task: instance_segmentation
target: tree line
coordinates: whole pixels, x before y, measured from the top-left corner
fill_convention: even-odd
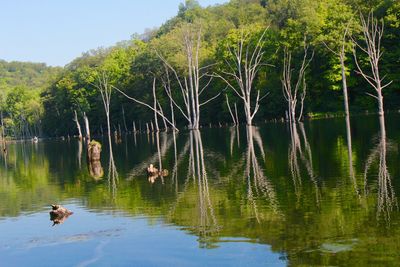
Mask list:
[[[134,34],[131,40],[121,42],[112,47],[92,50],[77,58],[63,68],[39,94],[41,112],[36,120],[24,124],[29,128],[40,128],[46,136],[77,135],[76,122],[83,122],[83,117],[90,121],[91,133],[100,134],[108,132],[157,131],[166,128],[184,128],[197,129],[205,125],[223,123],[244,123],[248,125],[271,119],[285,119],[294,121],[326,112],[336,112],[345,114],[372,111],[397,110],[400,102],[399,86],[400,30],[400,2],[391,0],[373,0],[369,1],[349,0],[299,0],[295,1],[279,0],[232,0],[225,4],[203,8],[195,0],[188,0],[179,6],[178,14],[158,28],[140,35]],[[16,117],[13,112],[4,108],[4,127],[11,136],[13,126],[6,119]]]

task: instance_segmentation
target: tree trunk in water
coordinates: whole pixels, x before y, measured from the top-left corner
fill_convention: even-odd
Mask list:
[[[100,162],[101,154],[101,144],[98,142],[93,140],[93,141],[88,144],[88,154],[87,152],[88,158],[89,172],[92,177],[96,179],[96,180],[101,178],[103,176],[104,172]],[[111,150],[111,145],[110,148]]]
[[[128,131],[126,122],[125,115],[124,107],[122,105],[122,110],[123,120],[125,131],[126,134]]]
[[[155,131],[158,132],[159,130],[157,115],[157,100],[155,88],[156,80],[156,78],[154,78],[153,81],[153,101],[154,115],[155,127]],[[151,122],[152,131],[154,132],[153,124]]]
[[[108,137],[110,152],[111,154],[112,148],[111,132],[110,121],[109,114],[110,113],[106,112],[107,121]]]
[[[82,134],[81,127],[79,123],[77,113],[75,109],[74,112],[74,120],[76,124],[78,130],[79,140],[82,140]]]
[[[249,126],[252,126],[252,120],[251,115],[250,102],[246,102],[244,103],[245,105],[246,120],[246,124]]]
[[[101,145],[99,142],[92,140],[88,145],[88,160],[91,161],[99,161],[101,157]]]
[[[295,110],[296,106],[296,104],[292,103],[291,112],[291,116],[290,114],[291,118],[291,122],[294,123],[296,120],[296,115],[294,114],[296,114]]]
[[[344,56],[344,52],[342,49],[340,56],[341,69],[343,88],[344,103],[345,111],[345,115],[348,116],[349,116],[349,108],[348,99],[347,84],[345,71]]]
[[[234,105],[235,107],[235,112],[236,122],[238,126],[239,124],[238,113],[237,108],[236,101]]]
[[[87,142],[90,142],[90,132],[89,121],[87,117],[85,111],[84,113],[84,121],[85,125],[86,133]]]
[[[378,90],[378,105],[379,109],[378,113],[380,116],[384,116],[384,111],[383,96],[381,90]]]

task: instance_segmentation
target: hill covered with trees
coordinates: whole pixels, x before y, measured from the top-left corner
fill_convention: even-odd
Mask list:
[[[50,86],[62,69],[58,67],[50,67],[43,63],[19,62],[7,62],[0,59],[0,103],[2,127],[4,127],[6,135],[16,137],[23,137],[41,134],[40,121],[44,115],[43,104],[40,94]]]
[[[383,86],[384,108],[390,110],[398,109],[400,102],[400,3],[393,0],[373,0],[369,1],[349,0],[261,0],[232,0],[225,4],[203,8],[195,0],[189,0],[180,5],[176,16],[164,23],[160,28],[119,43],[112,47],[93,50],[72,61],[53,79],[58,70],[42,68],[38,65],[14,75],[21,83],[33,88],[46,88],[40,91],[39,111],[35,120],[30,120],[26,125],[32,128],[39,122],[47,136],[75,135],[74,111],[78,113],[78,120],[82,122],[83,113],[87,115],[93,133],[101,133],[107,129],[106,116],[108,106],[111,130],[131,131],[135,127],[144,129],[146,124],[156,126],[156,117],[160,128],[167,126],[196,128],[213,123],[225,122],[256,123],[267,119],[291,117],[296,120],[320,112],[345,112],[344,103],[348,102],[350,112],[377,111],[376,93],[370,81],[363,76],[372,77],[377,72],[370,66],[371,58],[367,53],[365,30],[372,31],[375,26],[383,33],[379,39],[379,33],[375,35],[374,44],[379,46],[379,76]],[[8,115],[14,122],[4,121],[10,135],[18,117],[26,120],[25,115]],[[1,86],[20,88],[20,84],[6,78]],[[16,107],[24,97],[14,97]],[[11,91],[20,93],[30,91],[20,89]],[[343,87],[347,88],[348,98],[347,102]],[[32,75],[36,67],[40,76]],[[0,66],[1,73],[5,68],[3,62]]]

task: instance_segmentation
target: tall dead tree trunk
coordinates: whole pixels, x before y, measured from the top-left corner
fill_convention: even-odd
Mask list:
[[[359,64],[356,53],[356,49],[353,50],[354,57],[358,72],[374,89],[376,94],[375,95],[367,93],[369,95],[375,98],[378,102],[378,112],[380,116],[384,116],[384,107],[382,90],[393,82],[391,81],[385,84],[383,82],[385,76],[381,78],[379,70],[379,62],[381,58],[383,53],[381,50],[381,42],[383,35],[384,29],[384,25],[383,20],[380,24],[377,18],[374,17],[372,12],[370,12],[366,21],[364,17],[361,13],[360,15],[361,25],[364,39],[363,41],[364,45],[359,44],[358,42],[354,41],[357,47],[367,55],[369,64],[370,66],[371,74],[367,74],[367,72],[363,70]]]
[[[5,134],[4,123],[3,116],[3,112],[2,110],[0,114],[1,124],[1,134],[2,138],[1,139],[3,140],[1,140],[4,145],[5,143]]]
[[[88,116],[87,118],[85,111],[83,115],[85,125],[86,133],[86,138],[88,143],[89,143],[91,138],[90,135],[90,130]]]
[[[281,79],[282,85],[283,94],[288,104],[288,112],[289,122],[293,123],[297,120],[301,120],[303,109],[304,100],[306,95],[306,91],[305,72],[311,61],[313,57],[314,53],[309,57],[308,54],[309,44],[308,46],[304,40],[304,54],[300,68],[297,74],[297,79],[294,85],[292,75],[295,70],[292,66],[292,54],[286,46],[284,49],[284,57],[282,77]],[[301,111],[300,116],[296,119],[296,112],[297,104],[300,99],[301,105]]]
[[[337,56],[338,56],[340,63],[341,68],[342,84],[343,95],[345,114],[347,116],[349,116],[348,92],[347,84],[346,71],[345,63],[346,57],[346,48],[348,35],[350,24],[351,21],[349,21],[343,31],[343,35],[342,35],[340,40],[339,41],[339,45],[335,51],[334,48],[329,47],[328,43],[323,42],[327,49]]]
[[[170,78],[169,73],[169,69],[167,65],[165,64],[164,63],[165,73],[165,79],[163,78],[161,78],[163,85],[165,91],[169,97],[169,101],[171,114],[171,121],[174,125],[175,123],[174,105],[172,95]]]
[[[204,105],[218,97],[220,93],[213,97],[203,102],[200,101],[200,96],[209,85],[211,83],[212,77],[202,87],[202,78],[208,76],[205,71],[209,66],[200,67],[200,58],[201,38],[202,34],[201,29],[198,29],[190,24],[185,27],[183,27],[182,36],[183,49],[186,57],[186,67],[187,73],[182,79],[178,74],[175,68],[171,65],[168,62],[161,54],[156,51],[157,55],[163,62],[173,73],[178,83],[184,103],[182,108],[173,98],[173,96],[170,91],[167,91],[168,96],[173,104],[177,107],[187,121],[189,129],[199,129],[200,123],[200,108]]]
[[[125,131],[126,134],[128,132],[127,123],[126,125],[125,113],[123,105],[122,108],[122,112],[123,120]]]
[[[154,113],[155,129],[156,132],[159,132],[158,120],[157,115],[157,105],[156,88],[156,79],[154,76],[153,83],[153,103]]]
[[[229,96],[225,95],[226,97],[226,101],[228,109],[232,119],[234,125],[238,124],[237,123],[232,111],[230,106],[228,97]]]
[[[252,96],[254,87],[253,84],[257,74],[261,66],[266,65],[261,62],[263,58],[264,37],[268,29],[267,27],[259,38],[255,47],[252,49],[250,44],[246,44],[247,39],[249,38],[249,34],[245,34],[242,30],[241,35],[236,47],[233,49],[228,48],[231,58],[231,59],[225,61],[230,70],[228,71],[222,71],[222,73],[225,77],[220,74],[213,74],[217,77],[221,78],[227,85],[230,88],[236,93],[243,102],[247,125],[252,125],[252,121],[260,106],[259,103],[266,95],[260,98],[260,93],[258,90],[255,101]],[[234,80],[235,84],[229,80],[232,78]]]
[[[165,117],[163,113],[152,106],[148,104],[133,97],[128,96],[128,95],[116,87],[114,86],[112,87],[127,98],[141,105],[145,106],[153,111],[159,116],[163,118],[174,130],[178,131],[174,123],[172,123],[169,119]],[[139,120],[139,131],[141,131],[141,125]]]
[[[82,133],[80,124],[78,118],[76,110],[74,110],[74,119],[73,119],[75,122],[78,130],[78,134],[79,140],[82,140]]]
[[[110,83],[110,79],[108,73],[105,71],[101,71],[99,72],[98,72],[96,81],[95,85],[99,91],[100,91],[104,108],[106,115],[107,126],[108,134],[108,138],[110,149],[111,152],[112,148],[111,132],[110,119],[110,106],[112,91],[113,86]]]

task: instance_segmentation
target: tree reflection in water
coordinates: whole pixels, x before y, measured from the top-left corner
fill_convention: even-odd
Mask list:
[[[386,221],[390,222],[390,214],[394,209],[398,209],[397,199],[395,195],[394,189],[391,182],[391,177],[387,167],[387,163],[386,159],[388,150],[390,150],[394,148],[393,144],[390,141],[386,140],[386,133],[384,117],[379,115],[380,125],[380,130],[379,141],[375,148],[373,148],[367,159],[364,172],[364,181],[365,189],[364,191],[366,195],[368,194],[367,175],[373,164],[375,162],[378,160],[378,180],[377,213],[377,217],[383,216]]]
[[[205,164],[204,159],[204,151],[200,131],[196,130],[192,130],[190,133],[191,150],[191,164],[189,164],[192,168],[191,173],[195,182],[197,177],[197,182],[199,197],[198,195],[199,213],[199,222],[198,229],[201,242],[205,242],[207,245],[207,239],[209,235],[218,230],[218,226],[212,203],[210,197],[207,173]]]
[[[108,186],[109,190],[111,193],[113,201],[115,201],[117,192],[118,174],[116,166],[114,160],[113,151],[111,143],[110,142],[109,150],[110,148],[109,155],[108,175]]]
[[[212,237],[217,235],[219,228],[210,194],[208,179],[208,174],[205,163],[205,155],[200,131],[196,130],[190,131],[188,140],[178,156],[175,150],[175,161],[174,168],[172,172],[172,178],[177,174],[177,168],[183,161],[188,151],[189,151],[188,167],[187,169],[185,182],[184,182],[182,191],[177,194],[176,201],[172,204],[167,216],[171,220],[176,219],[176,214],[179,204],[183,203],[185,196],[185,194],[192,186],[195,190],[196,204],[199,215],[192,218],[190,227],[199,237],[200,246],[202,247],[209,248],[213,246]],[[178,181],[177,176],[173,181],[177,183]],[[213,156],[210,152],[208,156]],[[179,188],[177,184],[175,188]]]
[[[260,218],[256,202],[256,199],[263,198],[269,202],[270,206],[275,213],[279,213],[279,205],[277,199],[275,190],[272,184],[269,180],[264,173],[264,170],[260,166],[259,162],[256,155],[254,141],[257,143],[259,149],[262,156],[263,161],[265,162],[265,155],[262,140],[257,128],[253,126],[246,126],[247,140],[247,148],[245,158],[245,168],[244,175],[247,180],[247,197],[253,208],[256,219],[260,224]]]
[[[78,168],[81,169],[81,165],[82,153],[83,147],[82,140],[78,140],[78,150],[77,154],[78,164]]]
[[[346,136],[347,144],[349,171],[349,176],[353,184],[354,190],[357,195],[361,198],[360,190],[359,190],[355,174],[353,164],[353,159],[352,142],[351,129],[350,118],[348,114],[345,119],[346,121]]]
[[[315,191],[316,203],[319,207],[321,197],[319,188],[317,178],[314,171],[313,164],[312,153],[310,145],[308,141],[303,122],[298,123],[294,122],[290,124],[290,131],[291,141],[289,145],[288,158],[290,172],[292,177],[296,196],[299,202],[301,195],[301,188],[302,182],[301,171],[299,163],[298,156],[299,156],[306,170],[309,177],[314,185]],[[301,137],[297,130],[297,126],[298,125],[301,133]]]

